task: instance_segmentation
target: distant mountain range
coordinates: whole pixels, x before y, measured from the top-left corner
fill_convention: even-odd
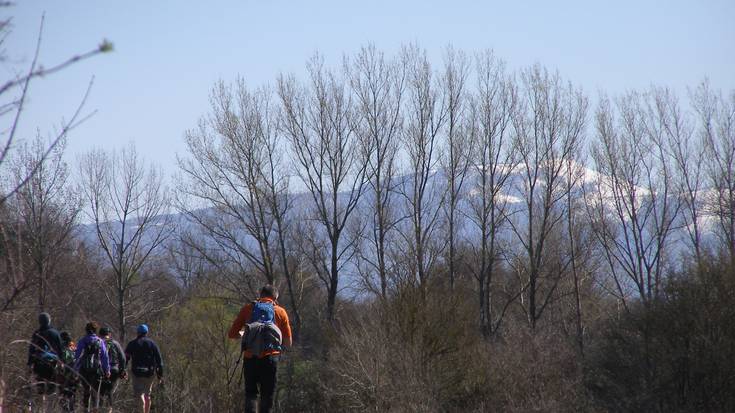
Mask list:
[[[525,209],[524,193],[525,183],[525,174],[521,166],[513,166],[505,186],[499,197],[507,203],[509,211],[514,212],[511,217],[519,228],[528,224],[524,220],[524,214],[518,212]],[[465,213],[458,214],[460,232],[459,236],[469,243],[477,239],[479,235],[470,222],[468,215],[469,203],[480,195],[476,185],[478,174],[476,170],[471,170],[464,182],[460,207]],[[597,183],[611,179],[585,166],[578,166],[578,178],[572,189],[572,195],[574,200],[584,200],[584,193],[591,194],[597,191]],[[446,177],[442,171],[433,171],[427,186],[428,190],[426,202],[429,209],[439,207]],[[313,201],[309,193],[302,192],[291,193],[292,201],[291,218],[302,219],[307,216]],[[688,248],[686,243],[688,239],[684,222],[680,216],[670,239],[671,252],[676,252]],[[712,242],[715,236],[714,229],[717,223],[716,218],[710,215],[705,215],[699,220],[704,242]],[[196,225],[188,220],[183,213],[174,213],[167,216],[176,227],[178,232],[189,231],[196,233]],[[90,245],[98,244],[97,235],[93,224],[83,224],[78,227],[81,238]],[[368,187],[354,215],[363,217],[369,216],[369,202],[374,196]],[[406,208],[406,197],[397,192],[392,194],[392,204],[394,208]],[[410,189],[412,175],[404,175],[394,178],[399,186]],[[255,249],[256,245],[243,229],[240,239],[243,245]],[[650,194],[648,190],[638,187],[635,191],[644,203]],[[513,243],[513,235],[507,225],[500,236]],[[612,193],[603,193],[603,202],[607,203],[608,208],[612,208]],[[211,208],[197,210],[196,213],[206,215],[215,214],[215,210]],[[713,199],[713,191],[707,191],[702,194],[705,199]],[[344,201],[348,194],[340,192],[339,197]],[[404,225],[397,228],[406,231],[407,227]]]

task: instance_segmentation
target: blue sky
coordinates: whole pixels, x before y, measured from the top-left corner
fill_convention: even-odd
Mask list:
[[[216,80],[232,81],[240,74],[253,86],[272,82],[280,72],[303,73],[304,61],[318,49],[329,62],[338,63],[344,53],[351,53],[369,42],[387,52],[396,52],[403,43],[416,42],[427,49],[438,64],[443,47],[449,43],[470,53],[491,48],[514,69],[538,62],[556,70],[594,97],[600,89],[613,94],[654,84],[670,86],[681,94],[708,76],[714,88],[735,90],[735,0],[647,1],[427,1],[207,1],[137,1],[119,2],[43,0],[23,0],[3,13],[13,15],[14,30],[4,47],[11,60],[0,67],[6,79],[30,62],[42,13],[46,18],[40,61],[47,66],[94,47],[105,37],[114,43],[115,53],[99,56],[32,84],[31,99],[22,121],[23,136],[54,129],[63,118],[71,115],[92,75],[96,80],[86,108],[98,113],[69,135],[68,160],[94,147],[111,148],[134,142],[142,154],[160,164],[169,175],[175,172],[175,156],[186,152],[182,134],[208,111],[208,93]]]

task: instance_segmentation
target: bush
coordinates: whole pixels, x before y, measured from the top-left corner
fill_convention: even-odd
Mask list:
[[[693,269],[671,276],[662,297],[648,308],[638,305],[618,319],[609,321],[602,339],[597,344],[589,361],[588,386],[594,394],[599,407],[611,411],[687,412],[735,411],[735,349],[735,277],[726,265],[713,264],[700,269]]]

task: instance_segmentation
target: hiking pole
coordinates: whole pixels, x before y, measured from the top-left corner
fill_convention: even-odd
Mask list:
[[[245,370],[245,364],[243,360],[242,366],[242,370],[240,376],[239,374],[238,385],[239,387],[241,383],[242,383],[242,381],[245,376],[246,371]]]
[[[243,354],[241,350],[238,359],[235,366],[234,367],[232,372],[229,377],[227,384],[228,388],[229,387],[231,383],[235,373],[242,359]]]

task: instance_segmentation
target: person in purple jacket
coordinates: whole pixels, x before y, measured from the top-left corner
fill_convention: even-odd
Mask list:
[[[99,406],[99,395],[102,377],[109,378],[110,374],[109,356],[105,342],[96,334],[99,326],[96,322],[92,321],[85,326],[86,335],[78,341],[75,356],[75,368],[82,378],[82,384],[84,391],[84,406],[86,411],[89,407],[90,399],[94,395],[95,407]]]

